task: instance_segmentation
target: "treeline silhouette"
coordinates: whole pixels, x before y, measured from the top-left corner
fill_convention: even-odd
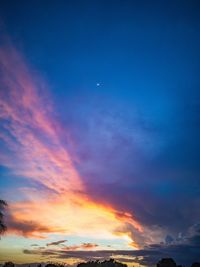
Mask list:
[[[127,267],[127,265],[114,260],[115,259],[109,259],[111,260],[100,261],[96,260],[98,261],[91,261],[84,263],[80,263],[76,266],[79,267]]]
[[[110,260],[98,261],[100,260],[93,261],[91,261],[80,263],[76,266],[78,267],[127,267],[127,265],[123,263],[117,261],[113,259],[109,259]],[[156,265],[156,267],[182,267],[181,265],[177,265],[175,261],[171,258],[162,258]],[[68,265],[64,263],[47,263],[46,265],[42,266],[42,264],[38,264],[37,267],[65,267]],[[12,262],[7,262],[2,266],[5,267],[15,267],[15,264]],[[195,262],[190,266],[193,267],[200,267],[200,262]]]

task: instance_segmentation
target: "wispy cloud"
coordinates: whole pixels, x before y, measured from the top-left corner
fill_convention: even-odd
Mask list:
[[[69,190],[83,190],[83,186],[79,176],[73,165],[69,155],[60,142],[57,130],[57,122],[52,119],[52,110],[50,101],[42,97],[43,86],[37,81],[33,80],[31,71],[26,66],[23,59],[11,45],[5,49],[0,49],[1,67],[2,76],[1,79],[2,85],[0,105],[0,114],[3,121],[4,132],[1,134],[8,137],[3,139],[8,144],[9,148],[17,154],[17,162],[7,162],[7,165],[11,167],[15,170],[15,174],[24,176],[36,180],[50,188],[61,192]]]
[[[68,241],[66,240],[60,240],[58,241],[47,243],[47,246],[56,246],[64,243]]]
[[[60,133],[62,128],[58,120],[55,115],[53,106],[45,84],[28,65],[22,55],[10,44],[6,44],[6,46],[0,48],[0,67],[1,75],[0,79],[1,83],[0,100],[0,117],[2,121],[0,138],[4,145],[1,156],[2,164],[12,170],[12,175],[22,177],[29,182],[36,182],[39,189],[34,191],[34,187],[20,188],[20,192],[23,196],[23,200],[14,203],[10,203],[11,216],[9,220],[9,231],[25,236],[43,238],[51,232],[56,233],[71,234],[85,236],[111,238],[119,238],[115,230],[128,221],[139,235],[143,230],[139,222],[136,221],[132,215],[114,208],[110,205],[92,200],[85,187],[83,177],[80,176],[73,162],[73,159],[68,150],[66,145],[62,144]],[[65,139],[65,144],[71,141]],[[84,245],[85,247],[90,246],[90,243]],[[127,236],[126,231],[123,236]],[[131,240],[131,236],[126,237]]]
[[[83,250],[81,249],[85,250],[89,250],[94,249],[98,247],[98,244],[90,243],[81,243],[83,244],[69,246],[65,246],[64,249],[64,250],[68,251]]]

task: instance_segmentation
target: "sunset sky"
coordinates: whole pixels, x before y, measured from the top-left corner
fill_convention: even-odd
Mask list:
[[[61,261],[73,264],[90,259],[102,259],[113,257],[131,265],[152,266],[162,257],[173,257],[178,263],[187,264],[199,260],[200,250],[200,53],[200,2],[193,0],[154,1],[102,0],[57,0],[28,0],[0,0],[0,199],[7,201],[8,207],[5,212],[5,221],[9,230],[0,238],[0,263],[10,260],[16,263],[44,262],[50,260]]]

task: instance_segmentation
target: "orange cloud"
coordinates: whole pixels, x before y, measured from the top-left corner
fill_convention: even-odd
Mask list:
[[[98,244],[88,243],[83,243],[81,247],[86,249],[90,249],[98,247]]]
[[[62,249],[68,251],[84,250],[90,250],[98,247],[98,244],[90,243],[83,243],[79,245],[66,246]]]

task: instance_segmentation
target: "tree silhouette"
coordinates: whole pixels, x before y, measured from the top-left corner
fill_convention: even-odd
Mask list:
[[[157,267],[177,267],[176,262],[171,258],[164,258],[162,259],[157,263]]]
[[[76,266],[79,267],[127,267],[127,265],[114,260],[115,259],[108,259],[110,260],[101,261],[95,260],[97,261],[91,261],[83,263],[80,263]]]
[[[66,267],[67,265],[65,263],[57,262],[49,262],[44,266],[47,267]],[[40,267],[41,266],[42,267],[41,263],[40,265],[37,266]]]
[[[194,262],[191,267],[200,267],[200,262]]]
[[[14,263],[9,261],[10,262],[4,262],[6,263],[2,266],[5,267],[15,267]]]
[[[7,204],[4,200],[0,200],[0,235],[4,233],[6,230],[7,229],[5,223],[4,225],[4,221],[3,218],[4,220],[4,215],[3,211],[4,209],[7,205]]]

